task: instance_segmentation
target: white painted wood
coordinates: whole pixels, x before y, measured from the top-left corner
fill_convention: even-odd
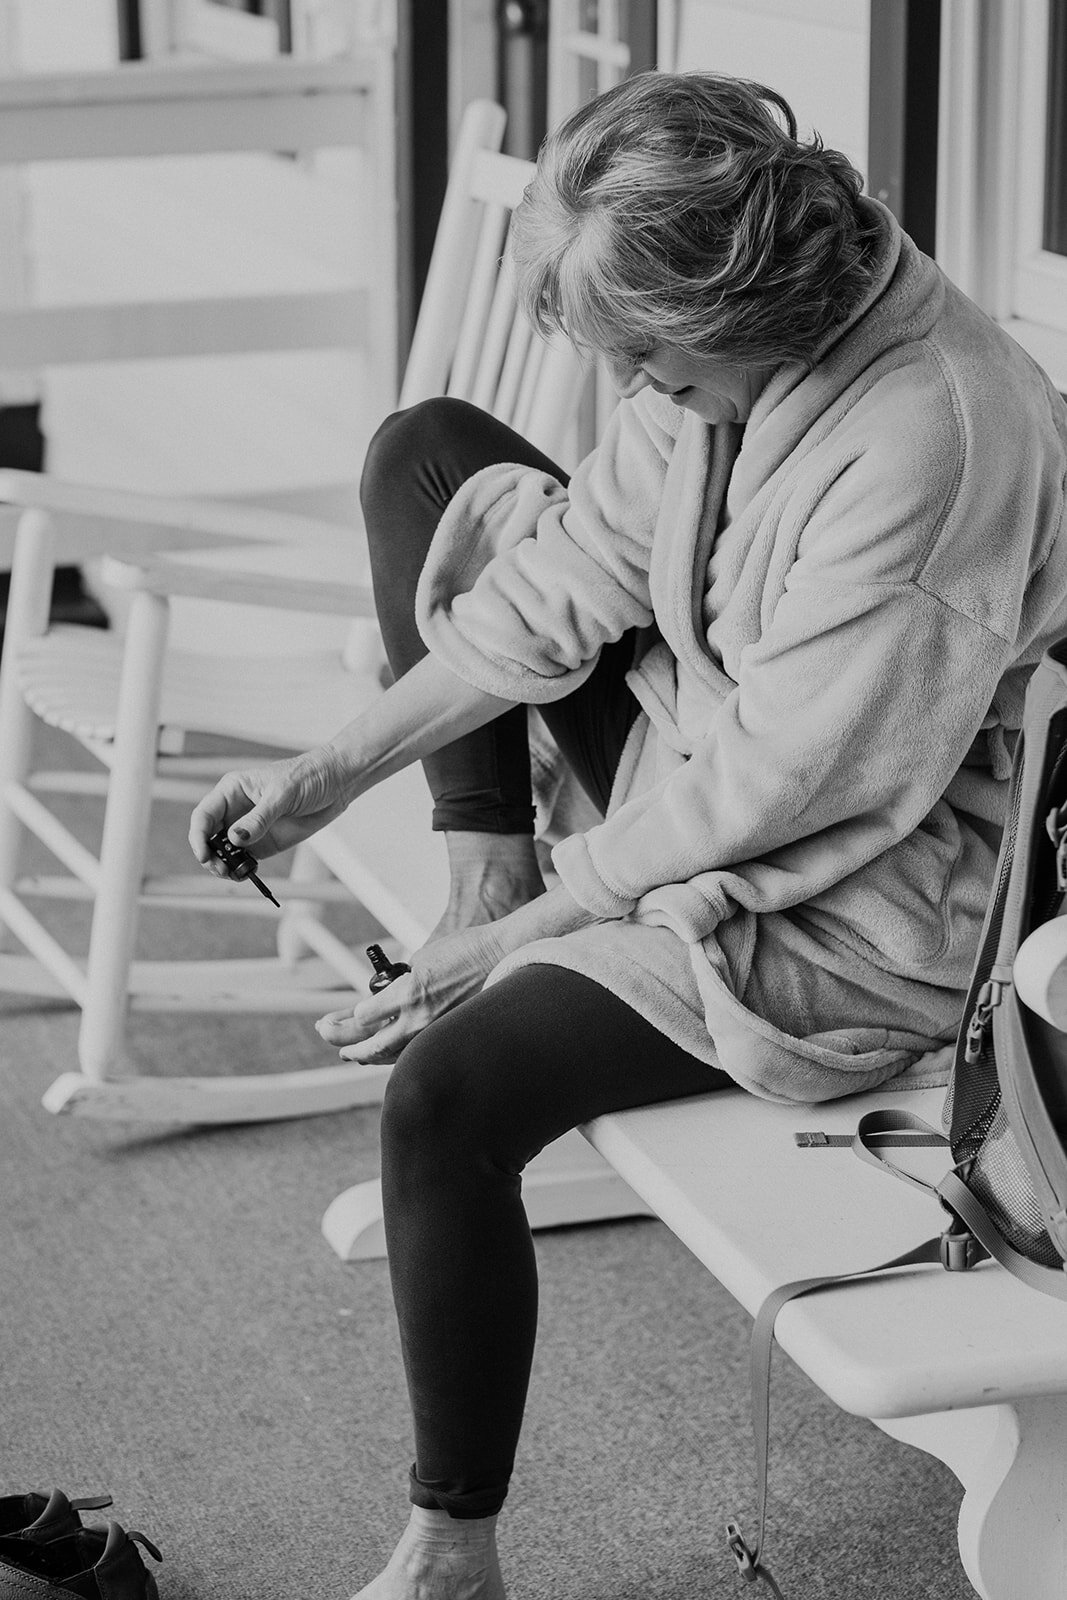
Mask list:
[[[280,48],[280,34],[277,22],[271,18],[238,11],[202,0],[180,0],[177,16],[178,29],[175,42],[179,50],[225,59],[254,60],[270,60],[278,56]]]
[[[384,1217],[380,1179],[372,1179],[343,1191],[331,1202],[323,1216],[321,1227],[325,1239],[342,1261],[381,1259],[387,1254],[384,1226]]]
[[[947,1462],[965,1487],[958,1523],[959,1549],[966,1574],[983,1600],[1016,1600],[1022,1592],[1039,1600],[1057,1600],[1063,1593],[1067,1562],[1067,1539],[1063,1509],[1067,1487],[1067,1409],[1061,1396],[927,1416],[877,1422],[888,1433]]]
[[[317,902],[340,884],[355,892],[395,937],[421,943],[430,924],[411,910],[410,871],[418,851],[399,828],[393,789],[387,813],[367,831],[381,797],[354,812],[364,827],[357,844],[338,830],[309,858],[316,867],[286,892],[297,901],[284,919],[280,956],[266,963],[138,963],[130,961],[139,905],[186,909],[240,903],[242,915],[269,914],[271,908],[235,898],[232,885],[215,897],[176,878],[153,881],[145,870],[145,828],[152,795],[178,795],[196,761],[165,759],[191,729],[300,750],[328,736],[381,688],[364,626],[356,655],[373,673],[347,671],[338,648],[285,658],[237,659],[167,648],[166,621],[170,595],[222,597],[248,605],[301,607],[316,629],[327,615],[372,612],[352,538],[333,525],[274,511],[92,489],[18,473],[0,473],[0,499],[45,507],[78,548],[111,551],[106,574],[130,599],[124,629],[111,634],[54,627],[42,635],[39,617],[4,670],[10,694],[48,722],[76,736],[110,771],[97,899],[86,977],[70,956],[44,965],[83,1004],[79,1084],[56,1097],[57,1103],[97,1115],[151,1117],[169,1106],[195,1121],[195,1082],[186,1081],[177,1100],[151,1082],[123,1078],[114,1093],[110,1083],[122,1070],[123,1015],[126,1009],[331,1010],[338,993],[363,985],[366,966],[322,925]],[[494,206],[503,192],[515,203],[531,171],[530,164],[478,155],[477,140],[499,144],[503,113],[484,105],[472,111],[464,159],[440,232],[464,264],[465,279],[446,252],[436,251],[430,276],[462,312],[455,284],[469,281],[471,202],[465,186],[473,170]],[[233,1119],[236,1109],[257,1102],[256,1116],[291,1115],[298,1096],[281,1074],[276,1096],[270,1079],[242,1080],[229,1100],[213,1085],[206,1091],[205,1116]],[[557,356],[543,371],[558,386],[545,424],[561,433],[578,385],[580,365]],[[515,340],[501,379],[502,405],[543,403],[541,383],[523,385],[526,350]],[[461,316],[422,335],[423,371],[446,377]],[[39,590],[47,582],[50,555],[46,541],[23,539],[16,554],[17,574],[24,558]],[[20,901],[16,933],[33,953],[53,957],[40,925]],[[325,1109],[313,1074],[300,1074],[311,1110]],[[50,874],[24,884],[54,898],[62,885]],[[23,819],[40,822],[39,801],[20,804]],[[589,1215],[591,1187],[582,1181],[581,1216]],[[615,1207],[619,1185],[599,1162]],[[36,830],[58,842],[65,836],[46,823]],[[325,576],[304,573],[310,559],[322,562]],[[424,893],[436,882],[432,869],[419,880]],[[86,865],[70,845],[62,845],[70,862]],[[424,790],[419,790],[419,823],[428,809]],[[316,953],[294,962],[286,958],[302,948]],[[322,989],[322,968],[334,988]]]
[[[803,132],[817,129],[828,146],[842,150],[861,172],[866,172],[868,159],[869,59],[869,8],[852,0],[689,0],[678,0],[677,39],[677,70],[704,69],[752,79],[774,86],[791,103]]]
[[[168,611],[165,599],[144,592],[136,597],[129,615],[116,719],[115,747],[100,856],[100,880],[96,896],[79,1041],[79,1059],[84,1073],[94,1079],[103,1079],[114,1066],[124,1029],[128,975],[136,940],[138,893],[145,868]]]
[[[336,651],[311,656],[241,658],[239,672],[224,659],[173,651],[168,654],[160,708],[161,727],[260,741],[281,749],[299,750],[327,739],[381,692],[377,678],[360,678],[344,670]],[[18,656],[18,674],[26,702],[41,719],[84,741],[112,741],[119,726],[118,688],[124,660],[120,641],[101,631],[58,627]]]
[[[49,984],[43,992],[54,993],[56,987],[80,1005],[84,1003],[87,991],[84,971],[29,911],[23,902],[6,887],[0,887],[0,918],[37,961],[42,969],[55,980],[55,986]],[[21,988],[22,963],[17,961],[10,964],[11,958],[0,955],[0,973],[14,980],[14,987]]]
[[[22,320],[5,317],[0,343],[12,353],[27,347],[36,360],[71,363],[45,371],[45,415],[52,465],[85,474],[238,492],[352,476],[352,455],[368,437],[377,401],[387,408],[396,392],[396,353],[392,48],[386,40],[331,61],[282,60],[212,67],[167,61],[93,72],[39,72],[0,87],[0,157],[55,156],[28,169],[34,302]],[[301,217],[326,205],[332,195],[334,219],[304,230]],[[53,14],[66,0],[37,0],[57,29],[68,25]],[[127,370],[125,357],[153,360],[140,376]],[[229,184],[225,220],[213,209]],[[109,307],[110,297],[152,304]],[[79,158],[81,178],[72,173],[67,156]],[[269,153],[302,151],[296,162]],[[185,183],[196,172],[199,193]],[[315,427],[319,404],[327,419]]]
[[[0,341],[13,366],[54,365],[237,353],[249,350],[289,350],[362,348],[369,332],[368,291],[361,287],[345,290],[313,290],[268,296],[179,299],[151,303],[27,308],[0,311]]]
[[[1067,1569],[1067,1307],[1024,1286],[988,1261],[964,1274],[924,1266],[788,1303],[778,1318],[779,1343],[820,1388],[846,1410],[872,1419],[886,1432],[946,1460],[966,1487],[959,1520],[959,1547],[965,1570],[983,1600],[1060,1600]],[[791,1135],[800,1129],[853,1132],[860,1114],[877,1106],[913,1110],[937,1126],[942,1091],[875,1094],[815,1107],[773,1105],[736,1091],[600,1118],[583,1131],[598,1150],[737,1299],[753,1314],[773,1287],[796,1278],[874,1265],[941,1231],[943,1219],[936,1203],[857,1160],[848,1149],[797,1149]],[[897,1151],[893,1158],[928,1177],[947,1169],[945,1152]]]
[[[1044,86],[1034,87],[1032,80],[1044,70],[1043,46],[1035,33],[1044,24],[1044,0],[975,6],[964,0],[947,0],[942,14],[937,256],[949,276],[996,320],[1004,322],[1018,314],[1016,256],[1033,254],[1033,217],[1043,194],[1044,138],[1033,122],[1044,106]]]
[[[1015,1600],[1022,1593],[1033,1600],[1061,1600],[1067,1575],[1067,1405],[1062,1396],[1027,1400],[997,1408],[998,1426],[990,1453],[964,1479],[966,1489],[959,1520],[959,1545],[964,1568],[983,1600]]]
[[[475,99],[496,100],[499,94],[498,75],[498,57],[499,41],[496,0],[448,0],[448,71],[449,75],[448,102],[455,126],[451,129],[453,142],[459,124],[461,109]]]
[[[62,983],[51,974],[41,960],[28,955],[0,954],[0,989],[25,995],[65,999],[70,999],[70,990],[67,984]],[[0,889],[0,905],[8,891]],[[16,907],[21,910],[21,902],[15,901]]]
[[[449,386],[452,393],[469,396],[472,392],[494,293],[500,283],[499,262],[509,218],[508,209],[502,205],[486,206],[480,228],[471,274],[471,283],[457,340]]]
[[[326,1114],[380,1102],[389,1069],[325,1067],[298,1072],[213,1078],[158,1078],[142,1077],[96,1081],[79,1074],[64,1074],[47,1090],[43,1103],[48,1111],[126,1122],[245,1123],[269,1119]]]
[[[478,202],[469,196],[468,177],[478,152],[487,146],[498,149],[503,136],[505,114],[502,108],[487,102],[469,110],[460,131],[417,320],[401,390],[401,406],[407,406],[422,398],[446,392],[454,345],[463,310],[463,297],[456,292],[457,283],[469,282],[477,233]]]
[[[365,142],[368,93],[377,81],[375,52],[358,51],[337,60],[310,62],[286,58],[271,62],[205,67],[127,63],[115,70],[70,74],[35,74],[0,81],[0,149],[6,162],[220,151],[276,149],[303,150]]]
[[[579,0],[551,0],[549,18],[549,61],[548,118],[550,127],[556,125],[589,97],[583,62],[594,66],[595,93],[602,93],[625,77],[630,65],[630,51],[620,34],[618,5],[612,0],[598,0],[594,13]]]
[[[133,493],[117,488],[66,482],[55,477],[4,468],[0,470],[0,500],[9,506],[41,509],[76,520],[91,542],[79,547],[80,553],[151,548],[143,530],[150,527],[167,531],[167,548],[207,547],[216,542],[244,540],[250,545],[266,542],[301,545],[317,539],[338,540],[337,525],[288,511],[173,495]],[[132,539],[123,538],[123,524],[134,529]],[[3,526],[0,533],[10,540],[11,531]],[[7,547],[0,544],[0,554],[6,554]]]
[[[277,910],[266,901],[249,893],[249,886],[228,880],[216,879],[201,872],[194,875],[169,874],[142,880],[137,902],[158,909],[217,910],[219,899],[226,899],[226,915],[250,916],[279,921]],[[273,878],[269,886],[284,909],[287,905],[351,904],[351,895],[336,881],[329,879],[320,884],[295,883],[288,879]],[[72,882],[69,875],[29,874],[18,879],[14,888],[19,895],[76,900],[92,900],[95,891],[89,884]],[[369,970],[362,977],[369,978]]]
[[[936,1202],[856,1159],[849,1150],[802,1150],[793,1145],[794,1130],[854,1131],[860,1113],[879,1106],[913,1110],[937,1128],[944,1092],[933,1090],[870,1095],[814,1107],[770,1104],[738,1092],[597,1119],[586,1131],[594,1145],[747,1309],[754,1313],[771,1289],[792,1279],[877,1263],[941,1231],[942,1212]],[[785,1307],[778,1322],[781,1346],[836,1403],[856,1415],[882,1419],[1067,1392],[1067,1305],[1034,1292],[988,1262],[966,1274],[927,1267],[802,1299]],[[945,1151],[895,1151],[902,1161],[938,1175],[948,1168]]]
[[[51,519],[42,510],[31,509],[20,518],[16,540],[20,558],[10,586],[0,670],[0,802],[11,784],[21,784],[29,773],[34,721],[10,663],[23,642],[42,635],[48,624],[55,531]],[[0,887],[9,888],[17,875],[23,828],[16,814],[0,803]]]
[[[317,613],[374,617],[373,596],[368,586],[344,581],[343,568],[351,564],[349,551],[327,551],[328,564],[337,569],[339,576],[321,580],[292,571],[280,577],[259,568],[259,551],[226,552],[222,559],[231,562],[236,553],[243,564],[239,570],[219,562],[210,564],[198,553],[177,554],[163,551],[139,561],[105,559],[101,574],[107,583],[116,587],[171,596],[178,595],[224,600],[229,605],[272,606]],[[295,566],[298,560],[308,567],[316,565],[314,550],[286,551],[286,564]]]
[[[294,890],[292,899],[282,897],[283,911],[278,923],[277,948],[281,961],[294,965],[317,948],[305,932],[307,922],[316,923],[316,930],[322,921],[322,901],[308,893],[299,899]],[[304,845],[298,845],[292,854],[292,880],[312,887],[317,891],[334,886],[337,882],[322,859]],[[344,892],[350,897],[352,892],[346,888]],[[353,978],[354,986],[359,982],[359,978]]]
[[[15,818],[30,828],[60,862],[67,866],[70,871],[93,896],[99,891],[101,877],[99,860],[63,827],[53,813],[25,788],[10,781],[5,787],[5,800]]]

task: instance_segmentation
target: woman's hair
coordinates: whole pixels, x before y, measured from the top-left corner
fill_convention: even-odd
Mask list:
[[[780,94],[755,82],[704,73],[645,73],[632,77],[575,112],[544,142],[534,177],[513,220],[510,245],[521,305],[543,335],[562,330],[575,344],[634,359],[656,344],[741,364],[810,363],[834,326],[844,321],[873,281],[878,225],[857,206],[863,179],[840,152],[824,148],[818,136],[798,141],[794,114]]]

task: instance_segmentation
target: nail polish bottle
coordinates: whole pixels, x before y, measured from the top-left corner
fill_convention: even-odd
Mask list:
[[[379,992],[405,973],[411,970],[408,964],[390,962],[379,944],[372,944],[366,947],[366,952],[374,969],[374,973],[369,986],[371,993]]]

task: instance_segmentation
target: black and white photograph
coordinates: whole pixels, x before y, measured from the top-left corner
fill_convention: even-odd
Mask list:
[[[1067,0],[0,0],[0,1600],[1067,1600]]]

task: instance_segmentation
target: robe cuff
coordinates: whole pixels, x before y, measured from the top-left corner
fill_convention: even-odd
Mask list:
[[[613,920],[628,916],[638,903],[634,898],[621,895],[603,880],[593,864],[585,834],[574,834],[558,843],[552,851],[553,865],[563,884],[579,904],[601,920]]]
[[[482,469],[459,488],[439,522],[416,590],[415,613],[418,630],[430,653],[463,680],[481,691],[522,704],[550,703],[573,692],[593,671],[598,656],[572,667],[545,661],[545,670],[481,646],[476,637],[482,630],[478,618],[467,624],[468,594],[492,559],[536,536],[540,516],[549,508],[567,505],[567,491],[551,474],[517,464],[501,463]]]

